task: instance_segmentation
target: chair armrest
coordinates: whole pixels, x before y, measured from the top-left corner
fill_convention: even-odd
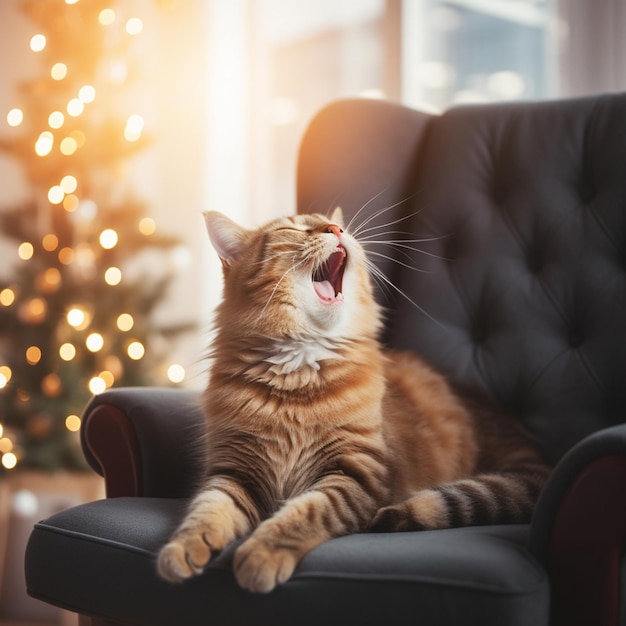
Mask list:
[[[205,423],[200,404],[200,394],[194,391],[164,388],[139,387],[113,389],[92,398],[82,415],[81,442],[86,460],[95,471],[104,476],[107,496],[186,497],[192,493],[203,475],[204,461],[202,441],[205,435]]]
[[[618,623],[620,607],[620,577],[623,549],[626,543],[626,423],[593,433],[573,448],[556,467],[539,500],[531,530],[531,549],[549,571],[552,589],[552,625],[594,624],[600,626]]]

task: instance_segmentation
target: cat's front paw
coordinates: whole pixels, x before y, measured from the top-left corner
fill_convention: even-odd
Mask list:
[[[261,540],[251,537],[237,549],[234,559],[234,567],[235,575],[240,586],[252,592],[259,593],[267,593],[271,591],[279,584],[283,583],[290,578],[299,560],[298,556],[291,550],[270,546]]]
[[[157,562],[157,570],[160,576],[167,581],[176,583],[201,573],[210,560],[212,555],[211,545],[204,533],[178,535],[174,538],[160,550]]]
[[[381,508],[377,513],[370,525],[369,530],[373,532],[399,532],[417,530],[421,529],[419,523],[413,519],[406,507],[402,504],[393,505]]]

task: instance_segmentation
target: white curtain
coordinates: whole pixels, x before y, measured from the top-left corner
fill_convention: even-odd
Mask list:
[[[626,90],[626,2],[622,0],[558,0],[559,31],[559,96],[573,96]]]

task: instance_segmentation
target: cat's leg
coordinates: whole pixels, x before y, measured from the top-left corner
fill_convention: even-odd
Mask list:
[[[333,474],[325,477],[308,491],[290,500],[272,517],[264,521],[236,551],[234,562],[235,575],[240,586],[254,592],[265,593],[289,579],[301,558],[312,549],[331,538],[355,532],[365,527],[377,509],[381,488],[377,486],[378,498],[352,478],[342,474]]]
[[[431,488],[420,490],[404,501],[381,508],[373,519],[370,529],[379,532],[394,532],[437,529],[465,526],[510,523],[526,523],[530,521],[537,499],[550,471],[548,467],[540,463],[530,463],[496,473],[483,474]]]
[[[256,520],[258,524],[258,514],[246,491],[237,483],[228,478],[216,477],[193,500],[185,518],[170,540],[159,552],[157,563],[158,572],[162,578],[171,582],[180,582],[190,577],[201,573],[212,557],[223,549],[231,541],[248,533]]]

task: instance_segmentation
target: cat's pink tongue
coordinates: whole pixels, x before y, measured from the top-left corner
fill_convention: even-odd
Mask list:
[[[320,299],[326,302],[331,302],[336,299],[335,292],[334,288],[330,281],[314,281],[313,283],[315,291]]]

